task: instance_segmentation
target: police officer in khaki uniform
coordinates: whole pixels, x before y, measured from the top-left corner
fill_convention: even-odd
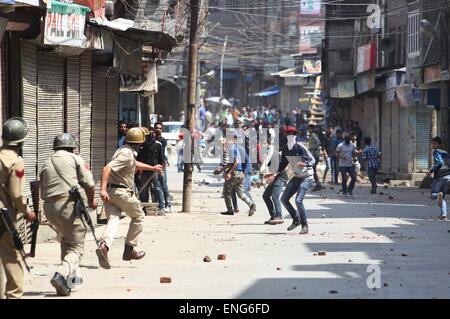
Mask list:
[[[133,190],[134,176],[136,170],[153,171],[160,173],[163,169],[161,165],[150,166],[136,160],[137,152],[145,141],[145,132],[140,128],[132,128],[127,132],[125,145],[117,150],[112,159],[103,169],[100,193],[105,206],[105,210],[108,217],[108,222],[103,234],[103,238],[97,251],[100,265],[105,269],[109,269],[110,265],[107,256],[108,251],[112,244],[115,235],[118,229],[121,212],[125,212],[131,219],[128,232],[126,236],[125,247],[123,255],[123,260],[128,261],[134,259],[140,259],[145,256],[145,252],[134,250],[138,242],[138,237],[143,229],[144,217],[145,215],[141,207],[140,202]]]
[[[53,144],[53,148],[55,152],[47,161],[42,168],[40,176],[41,186],[41,196],[44,201],[44,211],[48,220],[56,229],[61,237],[61,265],[51,280],[51,282],[59,296],[69,296],[71,291],[78,287],[82,282],[79,266],[83,255],[86,232],[87,227],[75,210],[75,202],[69,195],[69,190],[74,186],[81,185],[84,189],[86,193],[88,201],[88,206],[93,209],[97,208],[97,204],[94,197],[95,193],[95,185],[93,176],[88,166],[81,157],[73,153],[74,149],[77,147],[75,139],[71,134],[64,133],[55,137]]]
[[[24,165],[22,158],[19,156],[19,152],[28,132],[27,125],[23,119],[15,116],[4,123],[2,137],[3,141],[3,145],[0,149],[0,208],[7,208],[12,221],[16,222],[16,216],[18,212],[22,212],[28,221],[33,221],[36,217],[35,213],[29,209],[23,196],[23,192],[25,184]],[[20,254],[14,247],[12,238],[5,228],[5,226],[0,220],[0,257],[6,277],[6,285],[5,292],[6,298],[10,299],[21,298],[23,294],[23,280],[24,274],[22,262]]]

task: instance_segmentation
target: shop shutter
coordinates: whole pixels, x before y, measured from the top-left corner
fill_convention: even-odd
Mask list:
[[[77,145],[79,145],[80,137],[80,56],[73,56],[68,58],[67,57],[66,68],[66,114],[67,132],[72,134],[75,138]],[[79,153],[79,147],[78,150]]]
[[[51,55],[39,52],[38,57],[38,146],[38,172],[53,152],[52,147],[54,137],[58,134],[62,133],[64,129],[64,96],[63,92],[64,88],[64,59],[56,55]]]
[[[105,164],[106,156],[105,150],[106,148],[106,138],[105,134],[106,130],[106,81],[105,76],[107,71],[106,68],[95,68],[93,72],[92,83],[92,99],[93,103],[92,108],[92,156],[91,160],[92,166],[92,171],[96,182],[100,182],[102,169]]]
[[[415,167],[416,171],[425,171],[429,169],[429,157],[430,147],[431,131],[431,127],[432,109],[421,106],[416,108],[416,135],[415,133],[416,141],[416,163]]]
[[[27,139],[24,144],[22,152],[25,168],[26,175],[25,192],[25,196],[30,196],[29,182],[37,179],[37,155],[38,151],[37,147],[38,143],[37,136],[37,71],[37,50],[35,44],[27,41],[22,41],[21,46],[21,62],[22,84],[22,115],[27,123],[29,129]]]
[[[106,125],[106,160],[107,162],[111,159],[115,152],[117,148],[118,140],[118,116],[119,84],[119,76],[113,77],[107,77],[107,92]]]
[[[91,160],[91,138],[92,130],[91,123],[92,101],[92,53],[85,53],[80,56],[80,154],[86,162],[92,165]]]
[[[8,99],[8,94],[7,89],[8,85],[7,81],[8,77],[7,61],[7,54],[6,41],[3,41],[0,46],[0,89],[0,93],[1,99],[0,100],[1,106],[0,104],[1,109],[0,116],[0,124],[1,124],[5,121],[7,117]],[[0,126],[0,135],[1,133],[1,125]],[[1,139],[0,142],[1,145]]]

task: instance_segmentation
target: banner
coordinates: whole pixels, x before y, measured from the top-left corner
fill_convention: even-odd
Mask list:
[[[376,43],[371,43],[366,45],[358,47],[357,55],[357,59],[356,72],[357,74],[374,69],[375,68],[376,60]]]
[[[158,85],[157,68],[156,64],[147,62],[143,62],[141,74],[136,76],[132,75],[121,75],[120,92],[135,92],[158,93]]]
[[[90,10],[89,8],[74,4],[63,3],[56,1],[52,1],[52,8],[47,10],[47,14],[45,18],[44,40],[44,44],[51,45],[56,45],[78,47],[85,47],[86,38],[84,32],[86,15]]]

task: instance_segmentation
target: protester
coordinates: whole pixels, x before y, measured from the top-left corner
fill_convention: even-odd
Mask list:
[[[256,210],[256,204],[244,193],[243,186],[244,172],[246,168],[246,163],[249,163],[249,159],[246,159],[245,150],[238,145],[238,137],[236,134],[233,139],[233,143],[230,148],[230,159],[228,164],[216,172],[218,174],[224,172],[225,181],[224,190],[225,203],[228,211],[222,214],[227,215],[234,215],[231,197],[234,190],[238,197],[248,205],[250,209],[248,215],[253,216]]]
[[[436,137],[432,139],[433,158],[434,166],[429,170],[427,175],[430,176],[434,173],[434,177],[431,189],[431,195],[432,199],[437,200],[437,204],[440,209],[440,214],[439,219],[446,221],[447,219],[447,204],[445,198],[446,194],[447,194],[450,181],[450,158],[448,152],[442,149],[443,145],[442,139],[440,137]]]
[[[339,168],[339,159],[336,153],[336,150],[337,146],[343,142],[343,134],[342,130],[338,129],[337,129],[334,137],[331,144],[330,149],[330,153],[329,155],[330,157],[332,177],[332,183],[334,184],[338,184]]]
[[[311,124],[309,125],[308,126],[308,148],[314,157],[315,161],[315,163],[313,167],[314,175],[314,179],[316,183],[316,185],[313,191],[318,191],[322,189],[322,188],[317,172],[317,166],[319,162],[322,149],[321,143],[319,138],[317,134],[315,132],[315,125]]]
[[[326,132],[322,149],[326,167],[323,173],[322,181],[323,185],[326,182],[326,178],[329,171],[331,170],[332,180],[333,183],[333,173],[331,160],[333,159],[331,157],[333,152],[332,149],[332,145],[334,137],[333,133],[333,129],[332,127],[328,127],[326,131]]]
[[[342,192],[344,196],[348,195],[353,196],[353,192],[356,182],[356,175],[355,164],[353,159],[355,152],[356,148],[351,142],[351,137],[347,134],[344,138],[344,142],[339,144],[336,149],[336,155],[339,160],[339,169],[341,173],[342,183]],[[349,186],[347,188],[347,174],[349,174],[351,179]]]
[[[380,166],[381,152],[379,148],[372,145],[372,141],[370,137],[366,137],[364,141],[366,145],[362,153],[362,157],[367,163],[367,170],[369,178],[371,185],[371,194],[377,194],[377,188],[376,177],[378,170]]]
[[[262,196],[270,215],[270,219],[265,222],[264,224],[275,225],[284,223],[282,216],[282,207],[280,199],[281,194],[288,181],[288,175],[284,169],[279,175],[270,174],[274,166],[278,167],[280,152],[279,154],[278,149],[276,153],[274,144],[275,138],[269,135],[268,142],[268,151],[267,156],[261,166],[260,171],[264,176],[267,186]]]

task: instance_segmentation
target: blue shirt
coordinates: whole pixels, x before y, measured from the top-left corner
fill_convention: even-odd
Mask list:
[[[236,161],[238,164],[236,168],[236,171],[238,171],[246,173],[250,173],[251,171],[251,165],[248,154],[245,151],[245,149],[237,144],[233,144],[231,147],[230,152],[232,155],[230,158],[230,163],[234,163]]]
[[[446,151],[438,149],[436,150],[434,150],[433,155],[434,164],[431,170],[429,171],[432,173],[436,173],[442,168],[445,166],[446,166],[445,159],[449,157],[449,155]]]
[[[368,167],[371,168],[378,169],[380,165],[379,156],[381,152],[380,152],[379,148],[375,147],[376,146],[368,145],[364,150],[362,155],[364,159],[368,161]]]
[[[125,145],[125,137],[127,136],[123,135],[119,140],[118,144],[118,148],[119,148]]]

